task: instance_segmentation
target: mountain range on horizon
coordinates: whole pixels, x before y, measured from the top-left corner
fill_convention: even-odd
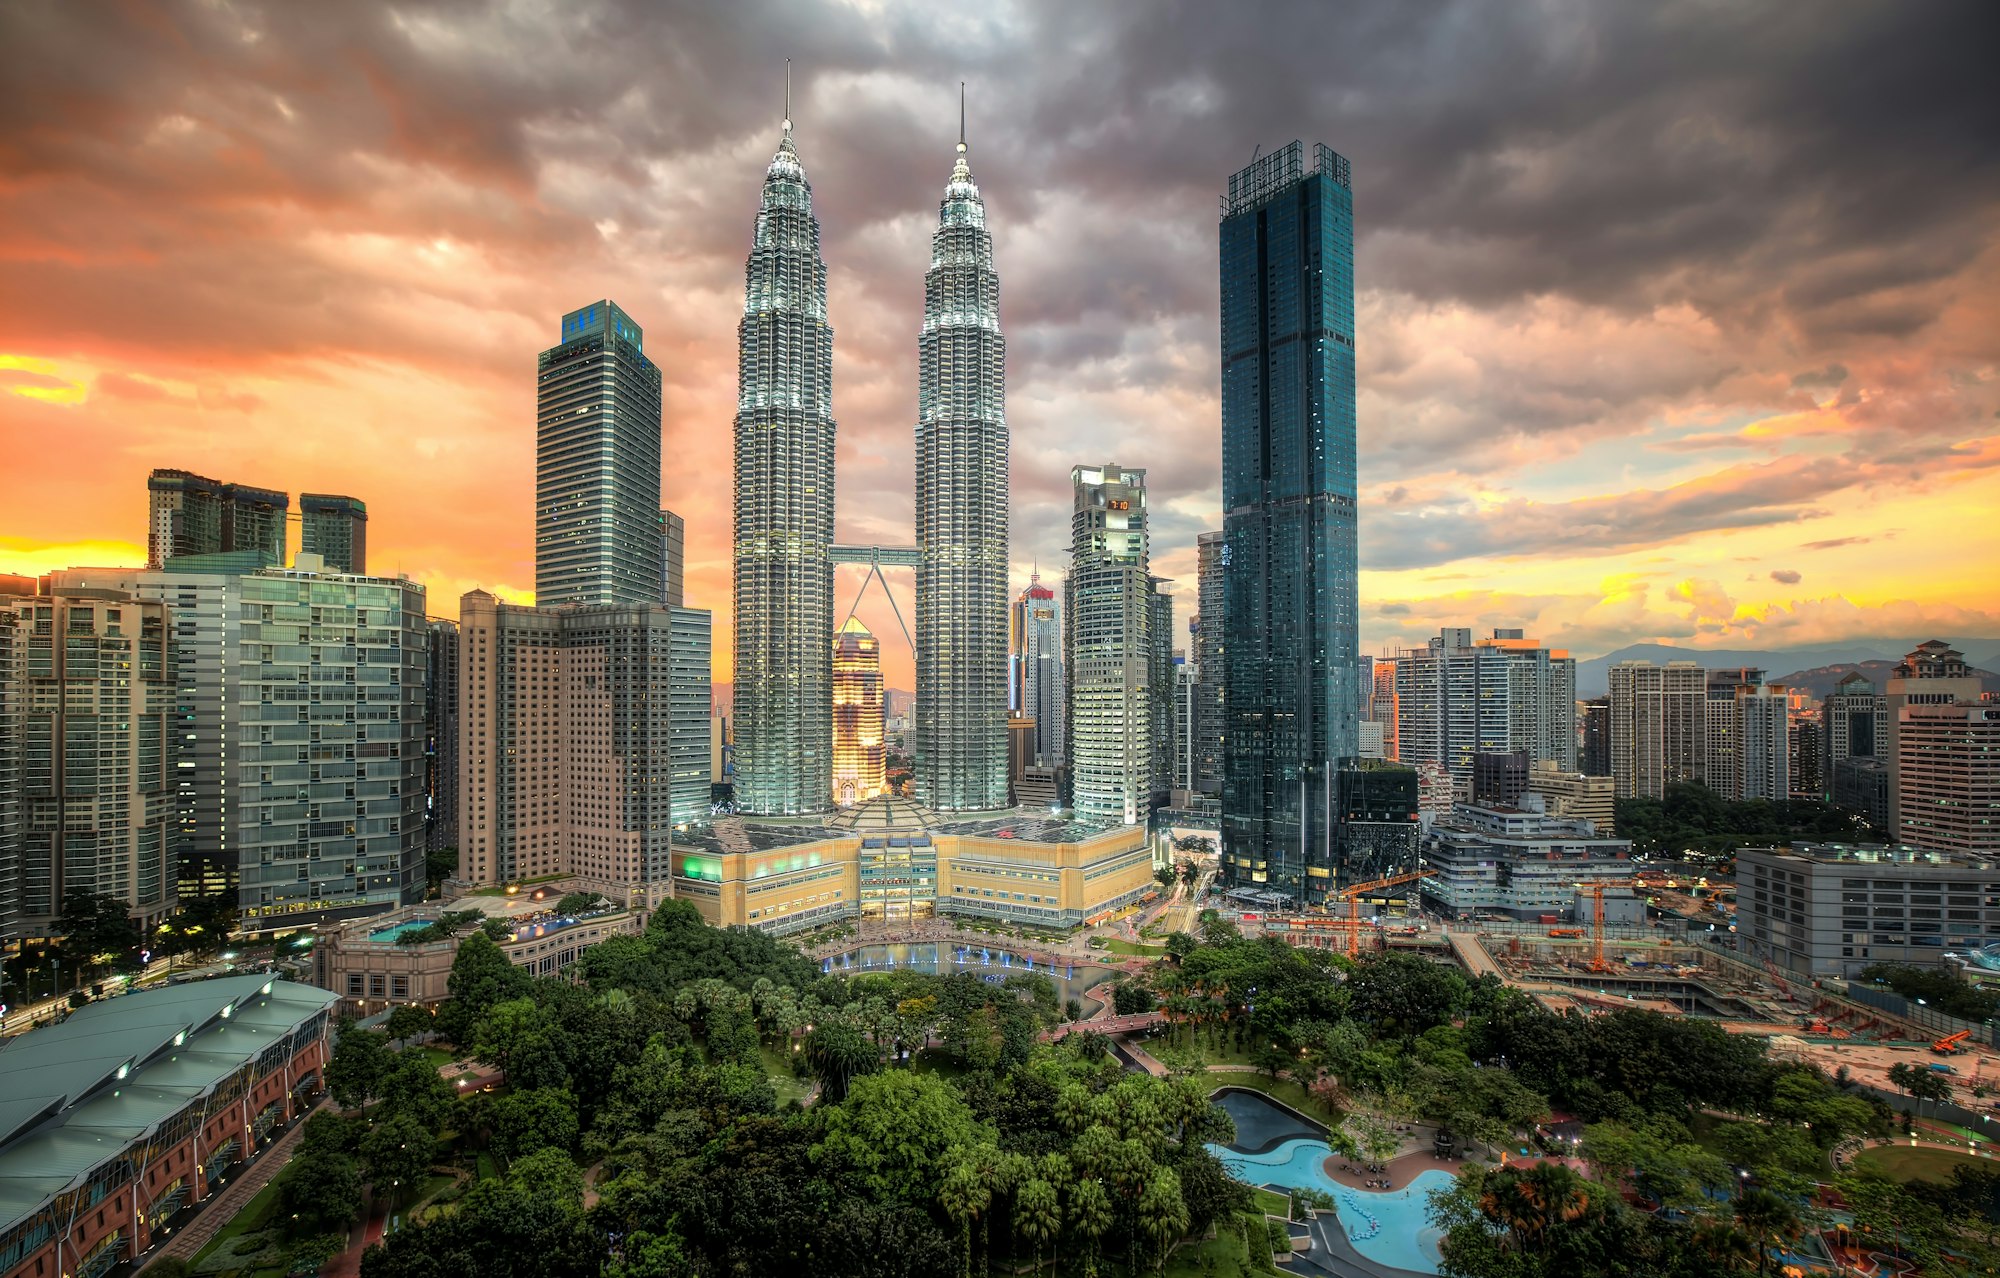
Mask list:
[[[1768,682],[1805,686],[1821,697],[1849,670],[1858,669],[1880,685],[1904,655],[1926,640],[1857,640],[1844,643],[1758,649],[1700,649],[1657,643],[1634,643],[1597,657],[1577,660],[1577,695],[1582,699],[1608,694],[1608,668],[1621,661],[1640,660],[1658,662],[1693,660],[1712,670],[1747,666],[1764,670]],[[1967,655],[1968,663],[1986,676],[1988,691],[2000,691],[2000,676],[1990,673],[2000,668],[2000,638],[1982,637],[1963,639],[1935,635]]]

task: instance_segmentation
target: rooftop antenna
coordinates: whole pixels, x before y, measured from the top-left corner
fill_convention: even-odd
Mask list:
[[[792,133],[792,122],[790,106],[791,98],[791,61],[788,57],[785,62],[785,99],[783,125],[783,129],[787,137]]]
[[[960,137],[956,151],[962,156],[967,150],[966,137],[966,87],[965,82],[961,81],[961,104]]]

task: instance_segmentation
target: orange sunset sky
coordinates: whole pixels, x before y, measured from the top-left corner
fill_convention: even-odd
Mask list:
[[[688,602],[716,610],[716,679],[728,680],[730,433],[743,270],[762,171],[778,139],[784,58],[794,59],[794,113],[830,266],[841,540],[910,541],[916,338],[929,239],[956,138],[958,81],[969,82],[971,161],[990,208],[1008,339],[1015,577],[1060,572],[1067,555],[1069,466],[1110,461],[1151,471],[1155,566],[1192,602],[1195,534],[1218,524],[1216,195],[1259,145],[1324,141],[1352,159],[1356,210],[1364,647],[1419,642],[1439,625],[1514,626],[1588,656],[1639,640],[1746,649],[1938,634],[1985,658],[2000,623],[2000,105],[1990,89],[1991,10],[1981,5],[1768,6],[929,3],[24,3],[0,14],[0,573],[144,560],[146,472],[163,465],[291,491],[348,492],[368,502],[371,570],[420,579],[440,616],[472,587],[532,598],[533,364],[566,310],[608,295],[634,315],[665,378],[665,503],[688,520]],[[889,683],[911,687],[907,650],[885,643]],[[897,626],[878,596],[861,613],[887,639]],[[837,589],[843,615],[861,580],[846,568]]]

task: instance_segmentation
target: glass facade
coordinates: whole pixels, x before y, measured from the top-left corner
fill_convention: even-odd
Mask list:
[[[1007,806],[1007,636],[1009,440],[1005,417],[1005,341],[999,326],[997,278],[983,201],[970,173],[962,140],[932,240],[932,262],[925,280],[925,313],[919,340],[919,411],[916,429],[916,538],[917,542],[915,783],[917,801],[939,811],[997,809]]]
[[[1073,468],[1072,561],[1064,586],[1070,702],[1067,734],[1076,820],[1095,825],[1137,824],[1149,814],[1156,767],[1152,684],[1155,653],[1151,635],[1157,600],[1149,572],[1149,532],[1144,470],[1103,466]]]
[[[858,618],[849,617],[836,637],[833,664],[834,768],[835,802],[846,808],[883,794],[886,789],[886,758],[884,736],[884,704],[879,642]]]
[[[361,575],[366,575],[366,534],[367,516],[365,502],[343,495],[302,493],[300,497],[301,553],[319,554],[328,570]]]
[[[1311,171],[1296,141],[1232,176],[1222,203],[1220,254],[1225,611],[1222,869],[1229,883],[1262,885],[1313,901],[1341,878],[1335,861],[1333,771],[1339,760],[1358,755],[1356,486],[1352,200],[1348,162],[1324,146],[1315,146]]]
[[[739,328],[739,402],[734,428],[735,801],[739,811],[772,815],[818,812],[830,807],[832,788],[832,560],[836,433],[831,397],[833,335],[826,309],[826,277],[811,192],[787,122],[784,138],[766,173],[746,272],[745,305]]]
[[[568,313],[562,320],[563,344],[539,354],[537,379],[536,598],[538,605],[655,603],[662,589],[661,540],[658,522],[661,467],[661,372],[643,353],[641,329],[608,299]]]
[[[1028,758],[1034,766],[1048,768],[1061,766],[1065,757],[1064,725],[1066,697],[1062,647],[1062,621],[1056,592],[1040,583],[1038,571],[1012,606],[1010,621],[1009,709],[1012,715],[1033,721]]]

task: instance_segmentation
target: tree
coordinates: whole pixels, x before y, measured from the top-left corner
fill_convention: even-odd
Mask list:
[[[391,1012],[385,1026],[389,1040],[397,1042],[405,1042],[432,1031],[433,1014],[422,1007],[412,1004],[397,1005]]]
[[[1378,1034],[1414,1037],[1449,1020],[1461,1009],[1467,994],[1466,982],[1458,974],[1415,954],[1390,953],[1368,956],[1345,984],[1350,1013],[1376,1028]]]
[[[1155,1010],[1156,1000],[1152,991],[1132,981],[1121,981],[1114,985],[1112,991],[1113,1010],[1120,1016],[1143,1014]]]
[[[568,1153],[574,1149],[580,1136],[575,1098],[565,1089],[537,1088],[512,1093],[494,1099],[490,1105],[488,1120],[493,1134],[492,1145],[495,1152],[510,1163],[545,1149],[555,1149]]]
[[[446,1124],[456,1100],[455,1089],[443,1079],[426,1054],[420,1051],[405,1051],[391,1055],[375,1089],[383,1101],[381,1116],[409,1115],[425,1128],[436,1132]]]
[[[436,1021],[437,1032],[462,1047],[471,1046],[475,1025],[494,1004],[525,995],[533,982],[528,974],[510,962],[490,937],[476,931],[460,942],[447,983],[450,999],[440,1007]]]
[[[834,1016],[814,1028],[805,1041],[805,1053],[827,1099],[836,1104],[845,1099],[852,1081],[879,1068],[880,1050],[867,1040],[857,1025],[845,1016]]]
[[[358,1108],[379,1093],[382,1082],[391,1064],[386,1037],[376,1032],[348,1025],[338,1036],[326,1073],[329,1089],[338,1103],[348,1109]]]
[[[1142,1229],[1154,1242],[1157,1248],[1156,1266],[1163,1266],[1167,1254],[1172,1245],[1187,1229],[1189,1220],[1178,1177],[1172,1167],[1155,1168],[1147,1179],[1137,1205],[1138,1218]]]
[[[1095,1274],[1095,1259],[1103,1236],[1110,1228],[1113,1218],[1113,1205],[1101,1180],[1093,1178],[1079,1180],[1071,1189],[1069,1210],[1072,1229],[1086,1244],[1086,1274]]]
[[[1794,1205],[1786,1199],[1764,1188],[1752,1188],[1739,1193],[1733,1205],[1733,1214],[1738,1225],[1755,1243],[1758,1251],[1757,1266],[1760,1274],[1767,1271],[1770,1247],[1775,1245],[1782,1249],[1798,1239],[1804,1229]]]
[[[874,1194],[914,1201],[925,1199],[950,1153],[978,1142],[982,1135],[968,1106],[951,1085],[935,1075],[899,1070],[856,1078],[841,1104],[822,1106],[823,1136],[812,1152],[815,1159],[838,1157],[859,1170]]]
[[[991,1194],[968,1151],[961,1149],[941,1182],[938,1194],[939,1202],[950,1219],[961,1227],[962,1273],[965,1278],[970,1276],[971,1224],[983,1214],[991,1202]]]
[[[295,1237],[343,1231],[360,1215],[362,1191],[361,1171],[351,1156],[336,1149],[303,1147],[287,1166],[278,1182],[278,1213],[287,1223],[287,1232]]]
[[[375,1193],[379,1196],[388,1193],[392,1204],[399,1201],[404,1191],[418,1182],[434,1159],[434,1140],[431,1132],[412,1116],[399,1115],[377,1123],[362,1137],[360,1151]]]
[[[1040,1269],[1042,1248],[1060,1231],[1062,1221],[1060,1197],[1056,1187],[1047,1180],[1037,1177],[1026,1180],[1017,1191],[1014,1217],[1017,1227],[1034,1249],[1036,1269]]]
[[[106,965],[134,971],[139,966],[138,953],[144,940],[122,897],[74,888],[64,895],[56,927],[63,937],[63,952],[73,964],[79,978]]]
[[[295,1243],[288,1256],[292,1274],[317,1274],[322,1267],[344,1251],[347,1245],[346,1233],[330,1231],[301,1239]]]

